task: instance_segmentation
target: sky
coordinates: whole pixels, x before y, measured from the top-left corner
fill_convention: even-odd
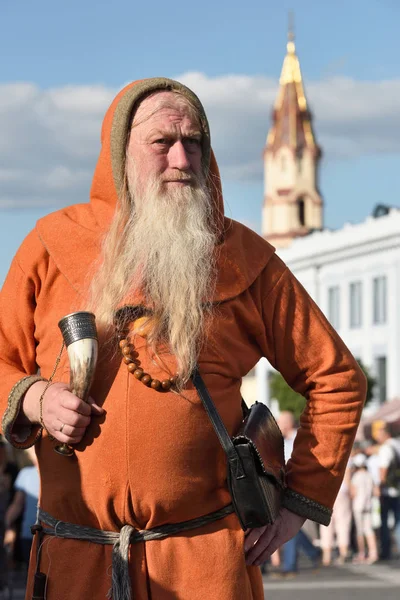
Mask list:
[[[400,79],[399,42],[400,2],[396,0],[337,0],[328,3],[317,0],[247,0],[150,2],[74,0],[64,3],[45,0],[0,0],[0,253],[0,283],[4,278],[16,249],[41,216],[69,204],[88,201],[92,176],[100,147],[100,128],[105,111],[119,89],[130,80],[161,75],[178,79],[193,89],[202,100],[210,121],[212,142],[222,174],[226,213],[260,233],[263,196],[263,152],[286,48],[289,11],[293,11],[296,45],[317,140],[323,150],[319,184],[325,203],[325,226],[338,229],[346,222],[362,222],[379,202],[400,206]]]

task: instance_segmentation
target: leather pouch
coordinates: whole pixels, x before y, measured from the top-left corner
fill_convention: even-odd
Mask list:
[[[260,527],[274,522],[279,514],[285,487],[285,475],[284,444],[281,432],[272,414],[266,405],[256,402],[249,410],[245,406],[243,423],[236,435],[231,438],[224,425],[197,368],[195,370],[192,379],[227,457],[227,481],[234,509],[244,530],[251,528]]]

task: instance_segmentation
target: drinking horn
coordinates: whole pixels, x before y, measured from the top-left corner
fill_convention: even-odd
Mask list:
[[[68,354],[70,366],[70,382],[69,387],[71,392],[84,401],[87,402],[91,385],[94,377],[98,355],[98,339],[94,313],[84,311],[78,311],[70,314],[61,319],[58,324],[61,331]],[[66,456],[70,456],[74,455],[74,451],[72,447],[64,443],[55,447],[55,451],[60,454]]]

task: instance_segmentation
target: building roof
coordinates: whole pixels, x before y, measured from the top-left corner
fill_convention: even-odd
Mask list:
[[[316,143],[311,121],[311,114],[308,108],[302,80],[300,65],[296,52],[293,34],[290,31],[287,46],[287,53],[284,61],[280,79],[280,87],[273,111],[273,124],[269,132],[267,140],[267,149],[274,151],[283,146],[288,146],[297,152],[307,147],[320,152]]]

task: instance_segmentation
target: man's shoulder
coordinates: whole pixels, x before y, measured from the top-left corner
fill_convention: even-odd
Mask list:
[[[45,248],[41,241],[35,226],[24,238],[17,251],[14,259],[23,271],[26,273],[30,272],[34,265],[40,264],[47,259],[47,253]]]
[[[224,222],[224,238],[219,247],[218,258],[218,280],[213,301],[225,301],[236,297],[249,288],[256,280],[271,260],[275,252],[275,248],[255,232],[241,223],[225,217]]]
[[[45,232],[55,237],[63,234],[64,230],[74,225],[77,227],[85,227],[90,228],[93,220],[93,213],[90,203],[84,203],[80,204],[73,204],[59,209],[44,216],[37,221],[35,229],[41,237]],[[58,229],[53,229],[61,227],[61,231]]]
[[[233,231],[235,236],[235,240],[237,243],[252,244],[255,246],[260,247],[270,255],[274,254],[275,250],[275,247],[253,229],[240,222],[233,219],[225,218],[225,227],[228,239]]]
[[[233,233],[229,234],[229,227],[228,230],[228,237],[230,234],[232,246],[238,254],[243,253],[245,261],[252,265],[256,264],[260,266],[259,273],[261,273],[264,268],[268,266],[270,276],[272,270],[278,278],[285,272],[289,273],[293,278],[293,275],[285,263],[276,253],[276,248],[262,236],[242,223],[229,218],[231,228]]]
[[[29,269],[32,264],[45,260],[49,253],[43,232],[49,232],[56,238],[63,235],[63,230],[62,223],[73,220],[75,214],[78,206],[85,206],[83,205],[72,205],[55,211],[54,211],[40,218],[36,223],[33,229],[25,236],[16,253],[16,260],[24,271]]]

